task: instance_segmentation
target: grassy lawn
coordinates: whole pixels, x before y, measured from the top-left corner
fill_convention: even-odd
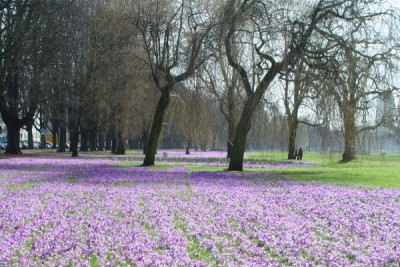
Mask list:
[[[346,184],[376,187],[400,188],[400,154],[385,154],[387,155],[372,154],[369,156],[359,156],[356,160],[345,163],[340,162],[340,154],[324,154],[313,152],[315,153],[306,153],[304,158],[306,162],[311,162],[318,165],[311,167],[294,168],[276,169],[267,169],[263,171],[271,172],[288,177],[305,180],[325,182],[337,184]],[[270,158],[274,160],[284,160],[286,155],[280,152],[271,153],[261,152],[253,152],[246,156],[252,159],[264,160]]]

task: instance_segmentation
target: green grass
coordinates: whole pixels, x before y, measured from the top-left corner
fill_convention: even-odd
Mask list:
[[[324,182],[342,185],[350,185],[375,187],[396,188],[400,188],[400,154],[395,153],[383,155],[377,154],[372,154],[368,156],[359,155],[358,159],[348,162],[340,162],[340,154],[336,154],[306,153],[304,157],[305,161],[317,164],[316,166],[295,168],[275,169],[264,169],[266,170],[255,169],[255,171],[265,171],[284,176],[303,180]],[[280,158],[279,153],[273,153],[267,154],[264,152],[253,152],[249,155],[252,159],[271,157]]]
[[[400,154],[395,153],[383,155],[378,154],[364,155],[359,155],[357,159],[353,161],[344,163],[340,161],[341,157],[340,153],[330,153],[308,152],[306,151],[302,161],[316,164],[316,166],[308,167],[294,167],[281,169],[267,168],[244,168],[244,171],[255,172],[267,172],[286,177],[302,180],[323,182],[341,185],[349,185],[375,187],[394,188],[400,188]],[[245,154],[246,159],[256,162],[278,162],[287,163],[287,156],[286,152],[252,151]],[[186,168],[189,173],[203,171],[215,172],[226,171],[226,167],[203,166],[183,164],[168,164],[156,162],[155,166],[149,167],[152,169]],[[136,162],[118,162],[115,166],[124,167],[138,167],[141,163]]]

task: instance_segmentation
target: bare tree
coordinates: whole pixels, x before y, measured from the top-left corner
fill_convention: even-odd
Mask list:
[[[153,121],[146,148],[146,153],[143,165],[154,165],[156,150],[159,136],[161,131],[164,115],[170,101],[170,94],[175,84],[183,81],[189,78],[204,61],[203,55],[205,50],[204,41],[212,27],[207,22],[210,18],[209,14],[205,13],[203,9],[196,7],[193,2],[183,0],[177,1],[158,0],[150,5],[145,1],[139,3],[136,21],[136,26],[140,31],[143,38],[144,49],[147,53],[147,59],[143,59],[148,63],[154,81],[161,94],[154,115]]]
[[[387,124],[388,116],[384,116],[378,121],[366,122],[365,115],[373,107],[375,98],[390,95],[393,91],[398,89],[393,78],[393,73],[398,70],[398,55],[400,47],[398,40],[392,35],[393,25],[386,20],[396,18],[393,11],[384,9],[379,1],[370,1],[370,6],[375,5],[374,13],[358,16],[347,22],[346,27],[340,26],[338,21],[331,24],[324,29],[320,29],[319,33],[327,39],[327,46],[330,47],[328,62],[330,79],[324,79],[339,108],[343,123],[344,139],[344,152],[342,156],[343,161],[351,160],[356,158],[356,138],[360,132],[374,129],[383,124]],[[362,6],[355,5],[359,14]]]

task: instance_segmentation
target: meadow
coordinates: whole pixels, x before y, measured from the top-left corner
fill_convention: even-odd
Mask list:
[[[397,155],[373,155],[348,163],[339,163],[336,155],[324,155],[317,153],[306,153],[304,162],[286,161],[284,153],[252,152],[246,154],[245,172],[225,172],[227,164],[222,152],[194,152],[189,156],[170,150],[166,159],[159,152],[158,164],[151,168],[140,167],[141,153],[134,151],[125,156],[111,156],[101,153],[90,153],[75,159],[62,155],[7,158],[0,159],[0,266],[400,266],[400,179]]]

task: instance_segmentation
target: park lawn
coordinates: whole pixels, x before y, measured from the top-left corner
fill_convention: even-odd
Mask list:
[[[324,182],[342,185],[346,184],[360,186],[380,187],[391,188],[400,188],[400,164],[393,162],[367,161],[355,160],[355,161],[344,163],[339,163],[319,165],[310,167],[278,169],[269,169],[268,172],[275,173],[287,177],[304,180]]]
[[[377,153],[366,156],[358,155],[358,159],[348,162],[340,162],[341,153],[329,153],[309,152],[305,154],[305,161],[315,163],[317,166],[295,168],[275,169],[263,170],[287,177],[304,180],[324,182],[336,184],[347,184],[359,186],[381,187],[390,188],[400,188],[400,154],[396,153],[379,154]],[[254,160],[269,160],[277,161],[286,159],[287,154],[282,152],[275,152],[255,151],[247,154],[248,158]],[[258,168],[257,171],[263,171]]]

